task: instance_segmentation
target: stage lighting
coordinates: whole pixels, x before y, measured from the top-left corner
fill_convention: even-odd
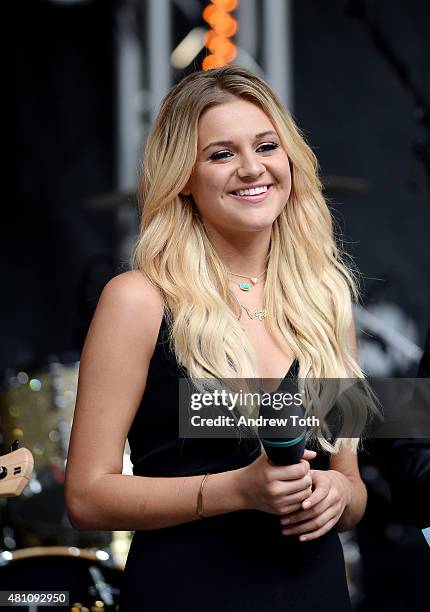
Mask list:
[[[211,29],[207,33],[205,37],[205,46],[211,53],[204,58],[202,64],[203,70],[208,70],[226,65],[233,61],[237,54],[237,47],[230,39],[236,34],[238,27],[238,23],[230,13],[238,6],[238,0],[211,0],[210,4],[205,7],[202,14],[203,20],[209,24]]]

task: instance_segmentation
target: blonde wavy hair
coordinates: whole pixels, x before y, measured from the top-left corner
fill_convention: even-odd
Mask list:
[[[229,66],[188,75],[175,86],[164,99],[157,118],[145,145],[138,185],[138,197],[142,213],[139,233],[133,256],[133,268],[141,270],[161,293],[170,316],[170,340],[179,364],[186,368],[191,379],[258,378],[255,352],[239,322],[238,304],[229,290],[227,269],[211,243],[193,199],[181,195],[191,175],[197,156],[198,124],[203,112],[211,107],[231,101],[232,96],[254,103],[269,117],[290,160],[293,186],[288,201],[272,227],[264,296],[268,329],[278,344],[292,350],[299,363],[299,378],[365,378],[352,353],[348,341],[348,330],[352,321],[351,296],[357,300],[358,294],[354,275],[344,262],[335,241],[331,215],[323,195],[318,173],[317,159],[285,107],[264,80],[242,67]],[[319,442],[328,452],[336,452],[342,444],[356,450],[357,439],[339,439],[333,444],[320,431]]]

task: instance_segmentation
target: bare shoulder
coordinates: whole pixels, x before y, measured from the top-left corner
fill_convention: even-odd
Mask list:
[[[131,307],[145,304],[147,308],[162,311],[163,300],[159,291],[141,271],[137,270],[132,270],[120,274],[114,277],[106,284],[101,295],[102,299],[116,302]]]
[[[136,339],[145,338],[144,346],[151,350],[151,355],[155,344],[163,313],[163,300],[160,292],[141,271],[133,270],[118,275],[110,280],[104,288],[100,297],[95,319],[117,326],[126,334],[128,333]]]

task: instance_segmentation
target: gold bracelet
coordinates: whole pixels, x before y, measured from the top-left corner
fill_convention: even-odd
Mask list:
[[[203,488],[206,481],[206,480],[211,473],[207,473],[204,477],[201,483],[198,495],[196,512],[197,514],[200,518],[204,518],[203,509]]]

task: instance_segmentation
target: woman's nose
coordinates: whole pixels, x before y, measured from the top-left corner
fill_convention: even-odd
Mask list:
[[[243,155],[241,158],[240,163],[238,170],[238,176],[242,178],[247,177],[257,177],[265,172],[265,167],[257,157],[252,154],[247,155]]]

